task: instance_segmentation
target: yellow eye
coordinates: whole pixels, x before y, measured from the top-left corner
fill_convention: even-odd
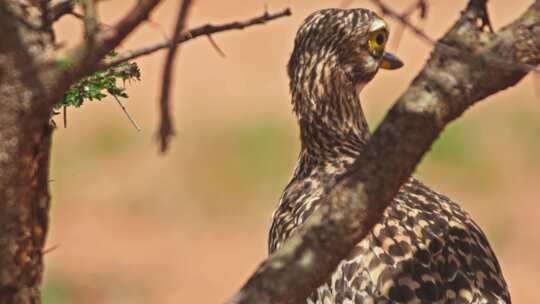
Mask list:
[[[384,49],[388,38],[388,33],[386,29],[381,29],[370,33],[368,44],[371,51],[377,54],[381,54]]]

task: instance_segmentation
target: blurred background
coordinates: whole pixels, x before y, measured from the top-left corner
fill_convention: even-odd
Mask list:
[[[46,270],[44,286],[45,303],[221,303],[235,292],[266,255],[267,232],[274,207],[291,174],[299,148],[298,132],[289,101],[285,68],[296,30],[303,18],[314,10],[342,5],[342,1],[240,1],[197,0],[193,10],[189,26],[246,19],[261,14],[266,4],[271,12],[291,7],[293,16],[241,31],[216,34],[214,39],[228,56],[222,59],[205,37],[183,44],[178,60],[173,90],[177,134],[166,156],[159,155],[154,137],[158,122],[157,104],[164,52],[141,58],[142,81],[128,85],[128,108],[144,130],[138,134],[112,98],[68,111],[68,127],[64,129],[60,118],[54,140],[51,177],[52,197],[51,224],[47,247],[55,249],[46,254]],[[540,303],[536,286],[540,279],[540,230],[536,224],[540,213],[540,100],[538,78],[529,76],[515,87],[500,93],[475,106],[447,129],[417,170],[416,175],[429,185],[461,203],[484,229],[499,257],[515,303]],[[364,90],[361,96],[371,127],[375,127],[391,104],[405,89],[424,63],[432,47],[406,31],[398,48],[392,38],[388,46],[407,63],[403,69],[392,72],[382,71]],[[166,0],[152,16],[152,20],[132,35],[119,51],[132,49],[161,41],[170,33],[180,1]],[[431,0],[428,18],[424,21],[412,20],[434,38],[440,37],[456,19],[468,1]],[[498,28],[517,17],[532,1],[491,0],[489,4],[493,25]],[[82,32],[80,21],[67,16],[56,25],[59,40],[67,46],[75,45]],[[102,1],[99,6],[103,22],[111,25],[134,1]],[[401,11],[411,4],[412,0],[386,1]],[[369,1],[350,1],[350,6],[373,8]]]

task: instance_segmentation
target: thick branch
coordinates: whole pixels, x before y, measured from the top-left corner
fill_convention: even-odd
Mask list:
[[[173,44],[180,44],[197,37],[206,35],[210,35],[224,31],[235,30],[242,30],[251,26],[264,24],[267,22],[283,17],[291,15],[291,10],[288,8],[273,14],[266,12],[260,16],[255,17],[244,21],[238,21],[217,25],[208,24],[194,28],[180,34],[174,41],[169,40],[150,46],[121,54],[113,59],[102,64],[100,68],[106,68],[112,66],[143,56],[148,55],[160,50],[168,48]]]
[[[429,60],[408,89],[393,106],[366,146],[355,167],[348,175],[344,176],[325,201],[306,223],[283,247],[268,258],[229,303],[300,303],[313,290],[324,282],[355,245],[370,231],[401,186],[410,176],[418,163],[445,126],[479,100],[516,84],[529,72],[524,67],[540,64],[540,0],[536,1],[521,17],[495,34],[482,30],[482,26],[477,24],[486,16],[481,9],[483,1],[471,0],[468,7],[457,22],[437,44]],[[462,52],[447,52],[448,45]],[[499,63],[491,59],[495,57],[502,58]],[[507,65],[501,62],[513,62],[517,64]]]
[[[84,16],[84,20],[83,18],[84,23],[85,37],[88,41],[89,44],[93,43],[98,29],[97,25],[98,23],[97,18],[97,13],[95,0],[83,0],[81,3],[83,8]]]
[[[164,66],[162,81],[162,86],[160,102],[160,111],[161,115],[159,133],[158,135],[160,143],[160,149],[163,154],[168,148],[170,138],[174,133],[174,129],[170,112],[170,88],[172,80],[172,75],[174,68],[174,63],[178,47],[178,44],[174,43],[170,45]],[[183,32],[186,24],[189,11],[192,4],[192,0],[183,0],[178,15],[174,30],[173,37],[178,37],[179,33]]]

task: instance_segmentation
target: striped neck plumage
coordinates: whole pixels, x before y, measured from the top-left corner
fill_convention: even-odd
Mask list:
[[[339,83],[332,80],[325,83],[314,84],[318,89],[308,91],[298,88],[291,88],[294,109],[299,123],[302,150],[311,157],[322,161],[337,159],[341,157],[356,157],[361,151],[370,136],[369,128],[363,112],[358,94],[358,88],[349,83]]]

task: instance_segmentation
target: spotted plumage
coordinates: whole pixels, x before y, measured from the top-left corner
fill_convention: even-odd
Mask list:
[[[294,50],[288,65],[293,108],[299,122],[301,142],[301,150],[295,171],[281,198],[273,217],[269,241],[269,251],[274,252],[309,217],[336,183],[336,179],[348,170],[369,138],[369,131],[357,93],[375,76],[379,68],[398,68],[400,64],[396,57],[383,51],[388,32],[384,21],[373,12],[363,9],[342,10],[329,8],[310,15],[301,26],[296,37]],[[307,303],[476,303],[512,303],[498,262],[483,232],[461,207],[444,196],[433,191],[412,177],[400,190],[380,221],[340,264],[330,278],[307,299]]]

